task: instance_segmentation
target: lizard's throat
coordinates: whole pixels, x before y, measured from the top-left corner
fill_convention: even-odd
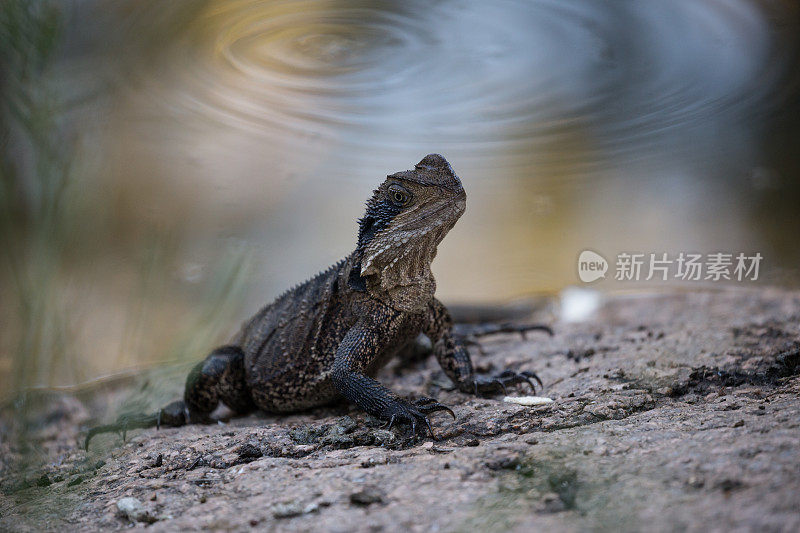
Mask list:
[[[405,244],[401,242],[396,245],[368,246],[362,257],[362,267],[361,274],[365,279],[368,292],[374,297],[399,310],[410,312],[422,311],[433,299],[436,288],[436,283],[430,267],[437,252],[437,247],[449,228],[439,227],[415,238],[413,244]]]

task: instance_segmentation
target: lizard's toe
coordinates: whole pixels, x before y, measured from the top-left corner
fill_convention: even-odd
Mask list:
[[[428,397],[422,397],[414,402],[414,406],[422,413],[427,414],[439,411],[443,411],[449,413],[455,421],[456,416],[452,409],[447,406],[440,403],[436,400]]]
[[[388,419],[387,429],[391,428],[396,422],[409,424],[411,427],[411,432],[412,436],[416,436],[418,428],[424,428],[433,439],[437,440],[432,427],[428,418],[428,414],[440,411],[447,411],[455,420],[455,413],[448,407],[431,398],[423,397],[412,403],[403,400],[399,400],[389,405],[384,413],[384,418]]]
[[[500,392],[507,393],[507,387],[523,383],[529,384],[534,393],[536,389],[532,379],[539,383],[540,387],[543,386],[539,377],[535,373],[528,371],[518,372],[506,370],[495,376],[476,376],[461,390],[472,392],[476,395]]]
[[[524,371],[519,374],[525,377],[527,382],[531,385],[532,390],[535,391],[535,387],[529,378],[533,378],[539,384],[540,388],[543,388],[543,384],[541,380],[538,375],[534,372],[530,371]]]

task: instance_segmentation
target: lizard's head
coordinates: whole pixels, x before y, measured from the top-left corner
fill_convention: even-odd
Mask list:
[[[466,194],[459,179],[445,159],[437,154],[430,154],[417,164],[414,169],[389,175],[368,201],[365,215],[359,222],[359,238],[355,257],[358,263],[351,273],[350,280],[351,286],[365,290],[396,308],[406,310],[419,310],[429,302],[435,290],[435,282],[429,267],[436,254],[438,245],[465,210]]]

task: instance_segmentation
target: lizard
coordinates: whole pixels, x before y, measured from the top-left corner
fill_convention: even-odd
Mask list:
[[[89,430],[84,447],[96,433],[165,425],[175,427],[190,423],[206,423],[221,401],[236,414],[245,414],[257,409],[273,413],[289,413],[324,405],[343,398],[371,415],[387,422],[387,428],[397,423],[410,424],[413,436],[423,427],[434,437],[428,415],[443,410],[455,418],[452,409],[426,396],[413,401],[405,400],[374,379],[379,369],[411,347],[420,333],[428,337],[439,365],[459,391],[482,395],[522,383],[542,382],[534,372],[507,370],[495,376],[475,374],[465,341],[454,334],[454,323],[448,310],[435,296],[436,282],[430,268],[439,244],[466,210],[466,194],[461,181],[445,158],[438,154],[428,154],[411,170],[390,174],[368,199],[364,216],[358,220],[358,235],[355,250],[330,268],[287,291],[247,320],[229,343],[214,350],[188,373],[183,399],[171,403],[153,415],[141,415]],[[520,326],[522,329],[543,329],[553,334],[546,326]],[[508,331],[514,328],[502,327],[486,331]]]

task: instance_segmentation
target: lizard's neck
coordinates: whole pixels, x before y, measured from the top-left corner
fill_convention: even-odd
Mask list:
[[[437,284],[431,271],[431,264],[437,253],[438,245],[456,221],[443,221],[432,224],[426,228],[403,232],[397,229],[390,234],[380,234],[366,243],[360,243],[353,255],[353,272],[357,272],[357,276],[350,275],[352,287],[354,280],[373,297],[398,310],[409,312],[417,312],[427,308],[434,296]]]
[[[430,267],[432,261],[437,251],[435,246],[431,246],[399,248],[395,250],[385,250],[371,255],[365,250],[356,250],[352,256],[352,269],[359,274],[350,276],[352,287],[354,276],[361,284],[361,290],[365,290],[373,297],[400,311],[417,312],[426,308],[434,297],[436,283]]]
[[[384,302],[395,309],[408,312],[416,312],[421,311],[427,307],[433,298],[436,290],[436,282],[428,264],[417,268],[400,267],[387,268],[378,274],[366,276],[367,291],[375,298]]]

